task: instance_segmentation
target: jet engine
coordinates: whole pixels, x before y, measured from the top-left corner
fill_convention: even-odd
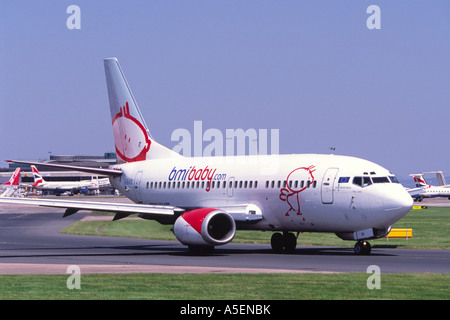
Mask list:
[[[200,246],[208,246],[223,245],[229,243],[234,237],[236,231],[236,227],[234,219],[224,211],[213,208],[199,208],[184,213],[175,221],[173,231],[177,239],[183,244],[191,247]]]

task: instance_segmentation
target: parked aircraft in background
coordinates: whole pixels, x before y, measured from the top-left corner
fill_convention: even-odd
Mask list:
[[[20,179],[21,167],[17,167],[8,182],[2,184],[2,189],[3,193],[0,196],[1,197],[11,197],[17,194],[19,186]]]
[[[76,194],[81,192],[84,193],[95,190],[99,190],[99,184],[98,180],[94,180],[70,181],[54,181],[50,182],[45,180],[44,179],[41,174],[36,167],[37,166],[32,165],[31,167],[34,179],[32,186],[44,192],[51,192],[60,195],[67,192],[71,195]]]
[[[446,181],[444,175],[442,171],[434,171],[432,172],[424,172],[424,174],[428,173],[437,175],[436,176],[437,182],[437,186],[446,188],[450,188],[450,185],[445,183],[447,182]]]
[[[442,172],[431,172],[437,174],[438,182],[439,186],[433,186],[428,184],[423,176],[425,173],[415,174],[411,174],[416,185],[416,187],[408,190],[409,194],[413,197],[415,201],[421,202],[424,198],[447,197],[450,201],[450,186],[445,184],[445,179]]]
[[[370,161],[348,156],[307,154],[289,155],[262,155],[219,157],[185,157],[160,144],[152,138],[117,60],[111,58],[104,61],[115,146],[119,163],[107,169],[102,169],[53,164],[49,166],[93,173],[110,177],[111,184],[136,204],[127,204],[35,199],[7,199],[11,202],[66,208],[64,216],[73,214],[80,210],[116,211],[115,221],[136,212],[141,218],[155,220],[161,223],[174,225],[173,231],[177,239],[194,251],[213,248],[231,242],[237,229],[272,231],[271,245],[275,252],[290,252],[295,249],[298,235],[302,232],[330,232],[345,240],[355,240],[355,254],[369,254],[371,249],[367,240],[383,237],[389,233],[392,225],[410,211],[413,201],[393,174],[386,169]]]

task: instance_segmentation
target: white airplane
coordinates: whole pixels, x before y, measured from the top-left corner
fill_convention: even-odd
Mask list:
[[[430,172],[423,172],[426,173],[436,174],[436,178],[438,183],[437,186],[445,188],[450,188],[450,184],[446,184],[446,181],[444,175],[442,171],[434,171]]]
[[[34,179],[32,186],[42,191],[49,191],[55,193],[56,195],[60,195],[68,191],[70,195],[80,192],[84,191],[97,190],[99,189],[99,184],[97,180],[68,181],[51,181],[51,182],[44,180],[41,174],[36,167],[37,166],[32,165],[31,167]]]
[[[191,250],[204,249],[208,251],[215,246],[224,245],[232,241],[237,229],[268,231],[274,232],[271,239],[272,249],[277,252],[290,252],[295,249],[298,235],[302,232],[325,232],[334,233],[342,239],[357,241],[354,248],[356,254],[370,254],[371,246],[366,240],[383,237],[389,233],[392,225],[410,211],[413,201],[393,174],[386,169],[370,161],[348,156],[308,154],[288,155],[263,155],[220,157],[185,157],[158,143],[150,134],[117,59],[111,58],[104,60],[113,131],[118,163],[106,169],[57,165],[51,166],[110,176],[111,184],[136,203],[127,204],[35,199],[15,200],[20,203],[66,208],[64,217],[84,209],[116,212],[115,221],[137,212],[141,218],[155,220],[165,224],[174,224],[173,231],[177,239]]]
[[[10,197],[14,196],[17,192],[19,187],[19,183],[21,170],[21,167],[17,167],[16,169],[10,178],[8,182],[2,184],[2,189],[3,193],[0,196],[1,197]]]
[[[408,191],[412,198],[413,197],[415,201],[421,202],[424,198],[447,197],[450,201],[450,190],[449,186],[445,184],[445,180],[441,171],[441,177],[437,174],[439,186],[433,186],[428,184],[423,176],[423,173],[419,174],[411,174],[416,185],[416,188],[410,189]]]

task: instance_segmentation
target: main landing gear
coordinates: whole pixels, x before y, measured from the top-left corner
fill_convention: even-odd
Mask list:
[[[297,236],[299,235],[296,236],[292,233],[284,231],[283,234],[279,233],[274,233],[271,238],[271,246],[274,252],[277,253],[291,253],[295,250],[297,241]]]
[[[355,254],[360,255],[370,255],[371,251],[371,246],[369,242],[365,241],[359,241],[355,244],[354,249]]]

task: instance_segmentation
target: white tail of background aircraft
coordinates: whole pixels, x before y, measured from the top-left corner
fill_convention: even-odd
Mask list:
[[[384,168],[367,160],[345,156],[308,154],[286,155],[262,155],[219,157],[184,157],[153,140],[116,58],[109,58],[104,60],[115,147],[119,163],[106,169],[57,165],[44,165],[110,176],[110,184],[136,203],[127,204],[35,199],[16,200],[20,203],[66,208],[64,216],[73,214],[80,210],[112,211],[116,213],[114,221],[136,212],[141,218],[156,220],[161,223],[174,225],[173,231],[177,239],[191,249],[208,249],[229,243],[233,238],[237,229],[272,231],[271,246],[275,252],[290,252],[295,249],[298,235],[302,232],[330,232],[345,240],[357,241],[355,245],[355,254],[370,254],[371,246],[366,240],[379,238],[388,234],[392,225],[407,213],[412,208],[412,199],[400,184],[394,175]]]

